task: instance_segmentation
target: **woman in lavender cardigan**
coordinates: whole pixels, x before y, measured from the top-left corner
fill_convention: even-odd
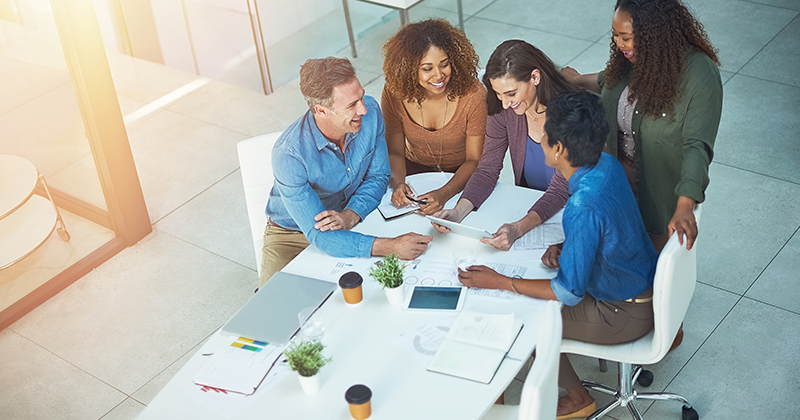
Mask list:
[[[488,117],[483,152],[478,165],[465,187],[463,194],[454,208],[441,210],[434,216],[459,222],[472,211],[478,209],[492,192],[499,177],[506,151],[510,149],[515,185],[545,191],[544,195],[532,206],[525,217],[512,223],[503,224],[492,237],[480,240],[500,250],[508,250],[516,239],[548,219],[562,208],[569,197],[568,183],[560,172],[545,165],[540,142],[543,135],[547,105],[550,100],[563,91],[578,89],[563,77],[550,59],[537,48],[522,40],[508,40],[498,46],[488,60],[483,80],[487,90]],[[437,224],[433,224],[439,231],[447,233],[450,229]]]

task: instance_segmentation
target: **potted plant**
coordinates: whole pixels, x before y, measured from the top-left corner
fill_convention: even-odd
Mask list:
[[[385,294],[389,303],[395,306],[402,306],[404,298],[404,288],[402,287],[404,283],[403,276],[406,264],[401,262],[400,258],[396,254],[391,254],[376,262],[374,267],[371,268],[369,273],[376,281],[382,285]]]
[[[326,358],[321,354],[324,347],[320,341],[314,340],[302,340],[304,341],[291,343],[289,347],[284,353],[288,361],[291,370],[298,373],[298,379],[304,391],[308,394],[312,395],[318,393],[320,386],[318,374],[319,369],[331,361],[331,358]]]

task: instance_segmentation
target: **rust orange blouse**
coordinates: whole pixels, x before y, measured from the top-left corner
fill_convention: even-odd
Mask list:
[[[485,99],[486,91],[483,85],[476,80],[474,87],[465,96],[459,97],[455,113],[442,129],[432,131],[422,127],[410,118],[403,104],[403,100],[393,96],[385,87],[382,94],[381,106],[384,119],[386,136],[400,132],[404,133],[406,138],[405,156],[411,161],[427,166],[436,166],[439,161],[439,151],[441,142],[441,167],[446,171],[454,171],[466,161],[466,136],[474,136],[485,135],[487,112],[487,107]]]

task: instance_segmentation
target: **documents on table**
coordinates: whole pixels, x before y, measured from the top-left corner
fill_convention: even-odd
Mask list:
[[[548,221],[535,227],[516,240],[513,245],[513,251],[522,251],[540,249],[545,249],[554,244],[562,243],[565,239],[561,223]]]
[[[454,264],[451,261],[443,259],[437,259],[430,257],[424,257],[411,262],[405,271],[406,275],[404,282],[408,285],[439,286],[464,286],[458,279]],[[523,277],[527,271],[526,267],[511,264],[494,262],[487,262],[483,264],[503,275],[510,277],[517,275]],[[513,299],[519,295],[507,290],[473,288],[468,288],[468,296],[477,296],[492,297],[506,299]]]
[[[419,363],[422,367],[426,367],[436,353],[448,332],[458,316],[457,314],[446,315],[434,317],[410,330],[405,331],[394,338],[394,344],[404,351]]]
[[[240,336],[229,345],[214,352],[208,361],[195,378],[196,384],[218,389],[235,392],[247,395],[253,394],[262,382],[283,352],[285,346],[270,345],[269,343],[252,340]]]
[[[522,328],[522,322],[514,317],[513,313],[504,315],[486,314],[468,311],[462,311],[451,328],[428,366],[427,370],[489,384]]]

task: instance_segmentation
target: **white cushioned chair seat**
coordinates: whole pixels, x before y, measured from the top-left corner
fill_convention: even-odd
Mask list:
[[[271,163],[271,152],[275,142],[283,132],[277,132],[251,138],[238,143],[237,147],[248,215],[250,223],[257,269],[260,276],[262,258],[263,236],[267,221],[265,210],[268,198],[274,182],[274,178]]]

